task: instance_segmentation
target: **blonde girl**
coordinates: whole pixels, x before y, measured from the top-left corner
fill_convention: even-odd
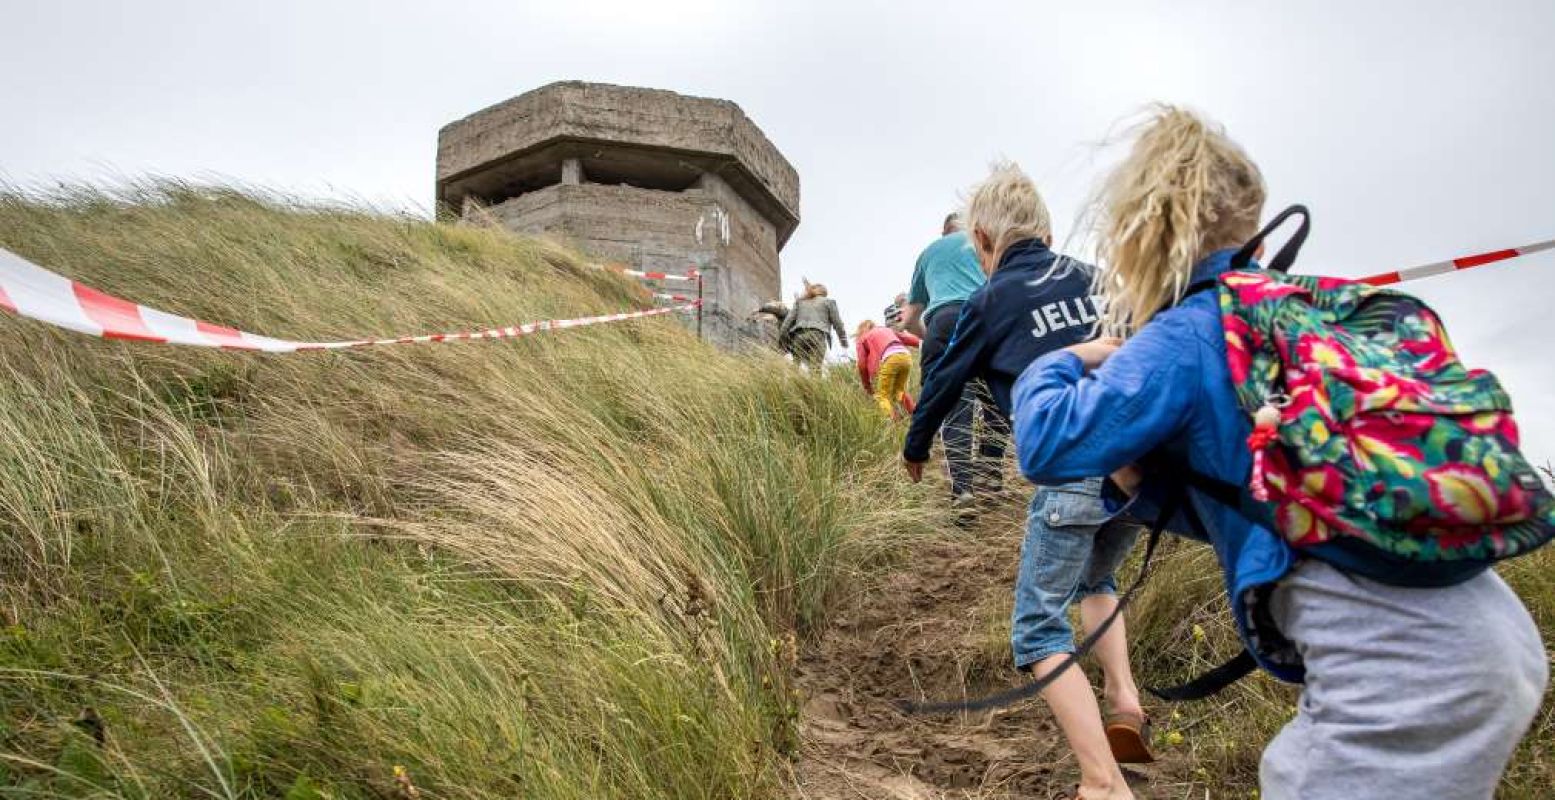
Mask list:
[[[1231,505],[1190,488],[1187,499],[1219,558],[1237,627],[1259,665],[1279,679],[1305,683],[1297,715],[1264,751],[1259,773],[1263,800],[1363,800],[1407,797],[1440,800],[1487,800],[1538,708],[1549,675],[1543,645],[1526,609],[1502,580],[1482,564],[1446,584],[1422,580],[1405,565],[1360,548],[1291,550],[1284,538]],[[1252,460],[1245,443],[1251,429],[1234,396],[1215,291],[1187,292],[1228,269],[1234,250],[1255,234],[1266,196],[1262,175],[1246,153],[1220,129],[1190,111],[1160,106],[1139,132],[1127,159],[1107,178],[1100,198],[1103,322],[1128,341],[1088,341],[1041,359],[1025,373],[1013,392],[1015,436],[1022,470],[1036,482],[1110,474],[1153,452],[1232,486],[1246,486]],[[1145,473],[1141,499],[1165,495],[1172,475]]]

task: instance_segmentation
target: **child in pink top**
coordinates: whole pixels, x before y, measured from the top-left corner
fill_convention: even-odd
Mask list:
[[[906,390],[910,380],[913,360],[909,348],[917,348],[921,343],[919,338],[909,333],[895,331],[887,327],[878,326],[871,320],[865,320],[858,328],[855,336],[858,369],[865,392],[873,395],[883,414],[893,419],[899,419],[898,404],[910,416],[916,405]]]

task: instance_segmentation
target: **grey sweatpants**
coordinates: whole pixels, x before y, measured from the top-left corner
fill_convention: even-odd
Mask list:
[[[1308,672],[1297,715],[1265,750],[1259,773],[1263,800],[1489,800],[1516,746],[1537,712],[1548,678],[1548,663],[1538,631],[1516,594],[1491,570],[1454,587],[1402,589],[1347,574],[1321,562],[1307,559],[1275,589],[1269,606],[1275,623],[1302,655]]]

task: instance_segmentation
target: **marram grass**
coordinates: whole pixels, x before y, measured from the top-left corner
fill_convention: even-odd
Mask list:
[[[789,683],[795,640],[814,631],[840,583],[934,521],[893,470],[894,436],[851,382],[809,380],[775,358],[725,356],[701,345],[670,319],[604,326],[514,340],[269,356],[100,341],[5,317],[0,330],[0,797],[260,798],[446,798],[717,798],[782,796],[798,711]],[[163,309],[271,335],[306,339],[435,331],[605,312],[647,305],[633,283],[586,267],[564,250],[504,233],[161,183],[108,193],[78,188],[44,198],[0,195],[0,246],[105,290]]]

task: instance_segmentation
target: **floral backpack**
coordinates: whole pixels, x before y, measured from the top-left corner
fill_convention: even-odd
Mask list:
[[[1528,553],[1555,537],[1555,498],[1518,449],[1519,435],[1507,394],[1491,373],[1462,366],[1436,314],[1416,297],[1354,281],[1285,274],[1310,227],[1305,208],[1297,206],[1282,213],[1235,257],[1232,271],[1220,275],[1218,289],[1230,371],[1240,406],[1255,422],[1248,444],[1255,460],[1247,489],[1275,528],[1297,549],[1351,538],[1404,562],[1490,562]],[[1300,230],[1265,269],[1244,269],[1264,236],[1293,214],[1302,214]]]
[[[1462,366],[1436,314],[1416,297],[1346,279],[1286,275],[1310,227],[1306,208],[1293,205],[1235,254],[1229,271],[1187,292],[1215,289],[1218,293],[1229,368],[1239,405],[1254,424],[1247,443],[1254,459],[1246,490],[1179,467],[1176,472],[1189,485],[1273,528],[1294,548],[1364,548],[1419,584],[1444,585],[1478,572],[1473,568],[1533,551],[1555,537],[1555,498],[1519,451],[1519,436],[1508,396],[1491,373]],[[1173,702],[1206,698],[1257,668],[1247,651],[1181,686],[1148,689],[1156,697]],[[1299,230],[1264,269],[1248,268],[1264,237],[1295,213],[1303,216]],[[1192,525],[1202,526],[1185,503]]]

